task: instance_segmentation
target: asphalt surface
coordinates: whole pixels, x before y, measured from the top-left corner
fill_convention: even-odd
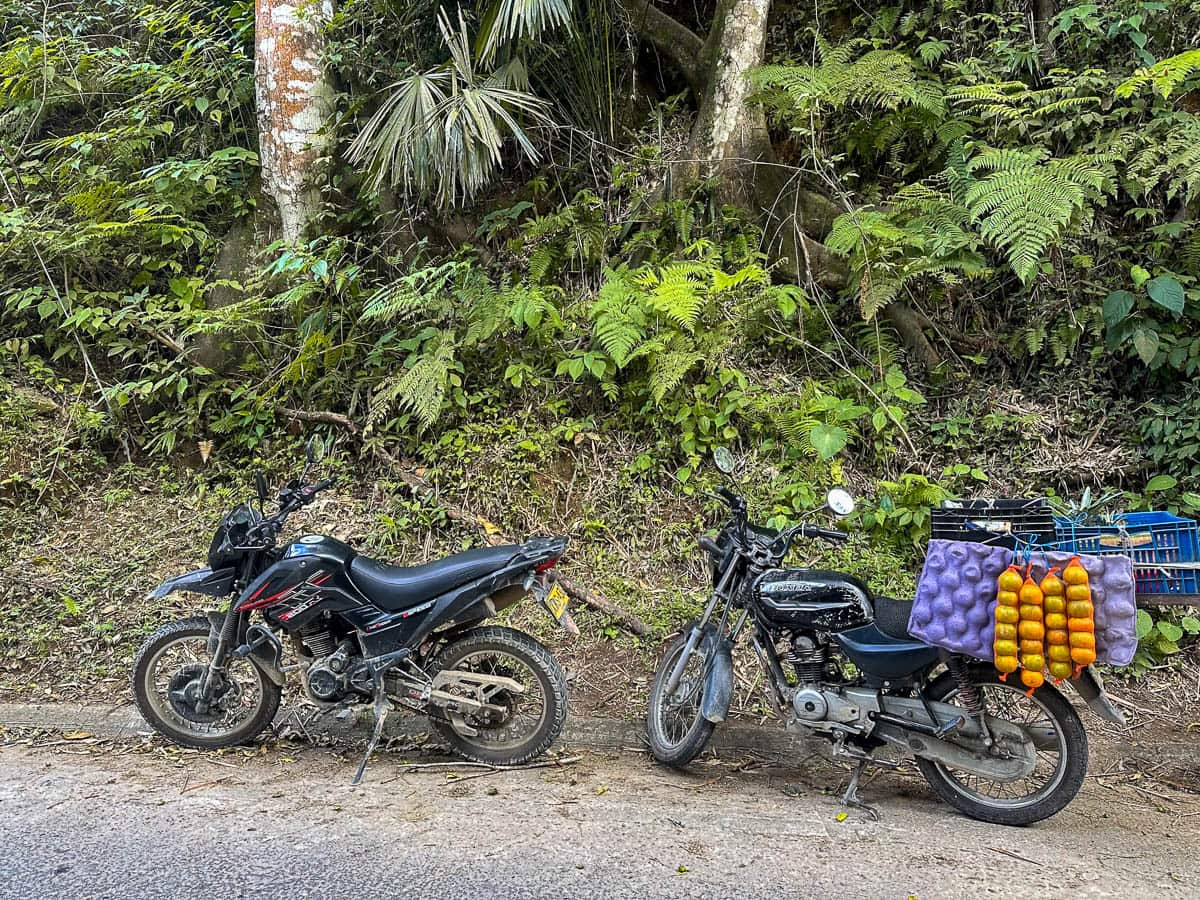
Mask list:
[[[328,749],[285,747],[209,756],[135,741],[100,745],[72,735],[46,747],[18,743],[0,748],[0,898],[61,897],[137,898],[336,897],[490,898],[809,897],[1192,897],[1200,895],[1200,798],[1156,785],[1152,791],[1093,778],[1066,812],[1032,829],[1008,829],[976,823],[952,812],[911,776],[890,774],[873,779],[861,792],[880,812],[879,822],[856,810],[839,821],[842,770],[814,759],[798,770],[734,756],[678,774],[652,766],[642,754],[574,753],[566,766],[503,772],[431,764],[430,756],[414,758],[423,768],[406,768],[398,752],[375,759],[361,788],[348,785],[357,760]]]

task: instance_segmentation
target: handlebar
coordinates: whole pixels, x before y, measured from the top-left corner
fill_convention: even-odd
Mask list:
[[[266,545],[270,545],[290,514],[303,506],[310,504],[318,493],[334,485],[334,479],[327,478],[313,485],[299,485],[295,487],[284,487],[279,494],[279,509],[272,515],[264,518],[253,531],[262,536]]]
[[[851,538],[849,534],[840,530],[820,528],[821,527],[803,525],[799,527],[799,533],[806,537],[814,537],[836,542],[845,541]]]

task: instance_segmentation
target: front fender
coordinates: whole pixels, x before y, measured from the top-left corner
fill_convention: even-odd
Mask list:
[[[146,600],[159,599],[177,591],[187,591],[212,596],[226,596],[232,592],[236,576],[235,568],[229,567],[216,570],[205,568],[192,571],[164,581],[147,595]]]
[[[702,696],[701,713],[706,720],[715,723],[724,722],[731,703],[733,682],[732,645],[728,639],[710,630],[703,640],[703,645],[707,666]]]

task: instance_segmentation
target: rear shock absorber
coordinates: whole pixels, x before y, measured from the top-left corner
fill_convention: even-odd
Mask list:
[[[971,676],[969,668],[961,656],[951,656],[947,661],[947,665],[957,684],[959,701],[973,720],[977,722],[983,736],[985,745],[992,746],[992,739],[985,723],[984,699],[981,687]]]

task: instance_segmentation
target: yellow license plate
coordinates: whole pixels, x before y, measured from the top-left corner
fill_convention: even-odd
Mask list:
[[[566,610],[569,598],[564,589],[557,583],[553,584],[546,597],[544,602],[547,608],[556,619],[561,619]]]

